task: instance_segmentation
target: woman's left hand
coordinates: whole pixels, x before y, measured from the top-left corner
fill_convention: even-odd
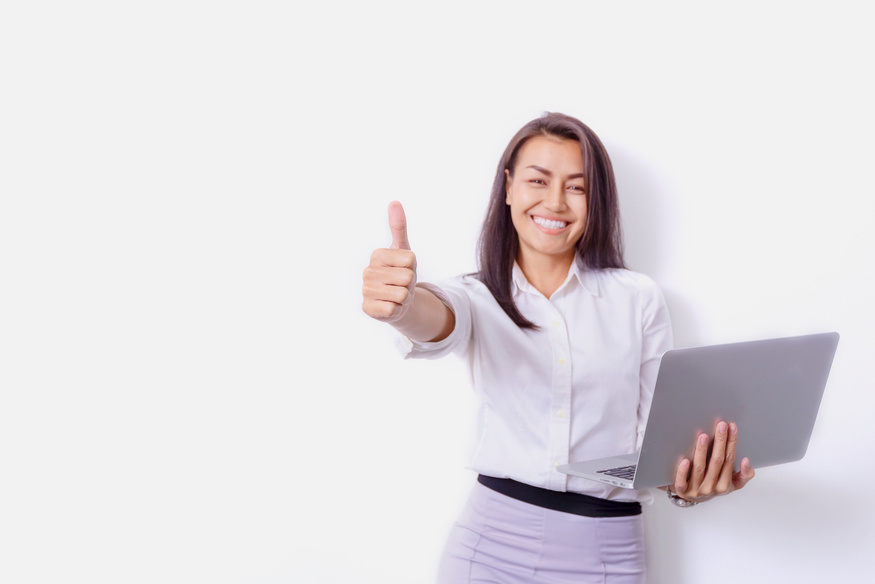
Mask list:
[[[743,488],[754,477],[755,472],[747,458],[742,459],[739,472],[734,472],[738,431],[736,424],[719,421],[716,426],[711,450],[709,456],[709,445],[713,440],[705,433],[698,435],[693,461],[685,458],[678,464],[674,486],[670,489],[677,495],[689,501],[699,502]]]

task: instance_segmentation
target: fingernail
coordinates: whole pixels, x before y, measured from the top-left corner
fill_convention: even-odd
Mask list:
[[[731,423],[730,426],[730,431],[732,434],[736,434],[738,430],[737,426],[735,423]]]
[[[718,431],[722,436],[722,434],[726,434],[727,430],[727,424],[724,422],[720,422],[718,425]]]
[[[699,444],[704,445],[706,445],[708,440],[708,436],[705,434],[700,434],[699,439]]]

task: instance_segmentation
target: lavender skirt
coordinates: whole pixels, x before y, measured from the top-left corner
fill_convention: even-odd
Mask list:
[[[546,509],[508,497],[477,483],[461,516],[452,529],[439,567],[438,584],[566,584],[642,584],[645,580],[645,564],[642,516],[592,518]]]

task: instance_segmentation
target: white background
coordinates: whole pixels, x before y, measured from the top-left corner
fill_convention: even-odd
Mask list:
[[[474,269],[474,246],[498,157],[515,130],[546,109],[580,117],[600,135],[613,158],[620,189],[630,265],[661,284],[672,312],[678,347],[837,329],[843,336],[807,457],[799,463],[762,470],[742,493],[686,511],[659,500],[645,511],[651,583],[854,582],[870,572],[875,506],[871,501],[872,457],[875,232],[873,228],[873,22],[863,2],[803,3],[412,2],[177,2],[6,2],[0,13],[0,582],[325,583],[430,583],[441,547],[475,477],[465,469],[475,405],[459,362],[404,362],[396,355],[390,330],[360,313],[360,276],[372,249],[390,243],[385,206],[395,198],[405,203],[422,280],[435,281]]]

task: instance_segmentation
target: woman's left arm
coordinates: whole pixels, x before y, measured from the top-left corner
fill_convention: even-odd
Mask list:
[[[707,434],[703,433],[698,436],[692,462],[687,458],[682,459],[677,468],[674,486],[669,487],[673,493],[685,500],[697,503],[741,489],[756,475],[747,458],[742,459],[739,472],[734,472],[738,431],[737,424],[719,421],[716,426],[713,439]]]

